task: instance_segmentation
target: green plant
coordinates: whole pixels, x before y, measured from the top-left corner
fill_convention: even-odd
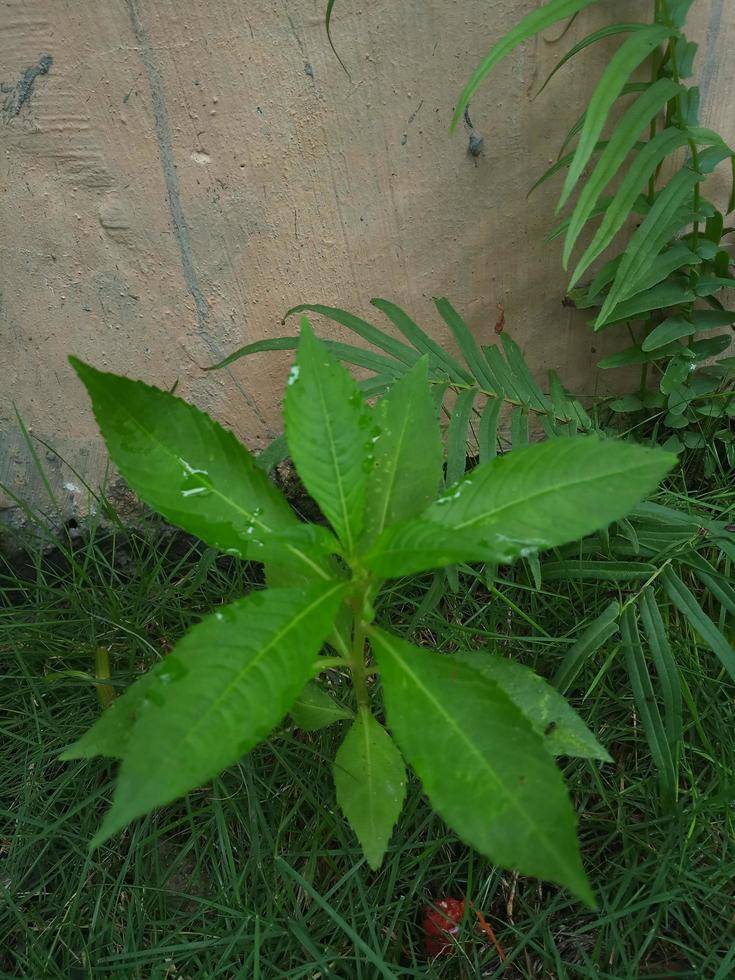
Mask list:
[[[732,331],[713,336],[708,333],[735,324],[735,314],[725,309],[716,294],[735,285],[724,214],[702,195],[703,182],[719,163],[729,159],[735,175],[735,155],[718,134],[699,125],[699,88],[684,84],[692,75],[697,45],[686,38],[683,28],[693,0],[654,0],[652,23],[617,23],[598,30],[581,40],[560,60],[541,90],[565,63],[592,44],[615,35],[628,35],[608,64],[584,113],[564,139],[557,162],[543,174],[536,186],[561,171],[567,171],[558,210],[567,205],[576,189],[580,191],[571,213],[548,235],[550,240],[564,235],[563,263],[567,269],[576,245],[594,219],[601,220],[573,269],[569,286],[578,308],[599,310],[590,325],[597,331],[615,324],[627,324],[633,344],[626,351],[602,359],[601,368],[641,365],[641,381],[638,393],[611,401],[611,410],[653,420],[668,449],[700,449],[718,440],[730,466],[735,465],[734,397],[735,357],[722,355],[731,345]],[[453,120],[454,127],[487,74],[519,44],[558,21],[576,14],[598,0],[551,0],[527,16],[494,46],[473,74],[461,96]],[[622,252],[608,259],[584,288],[576,285],[621,233],[627,238]],[[602,137],[616,101],[634,98],[608,136]],[[689,158],[661,183],[662,169],[685,149]],[[636,81],[636,71],[648,63],[650,81]],[[632,217],[639,223],[629,238],[625,231]],[[735,182],[726,212],[735,207]],[[596,163],[585,180],[585,169],[595,157]],[[617,179],[617,187],[606,197],[605,192]],[[566,152],[576,137],[576,148]]]
[[[508,953],[508,969],[527,980],[543,975],[592,979],[681,972],[694,977],[727,977],[732,970],[731,901],[735,856],[726,841],[733,824],[733,686],[661,590],[660,600],[685,697],[677,808],[661,814],[652,759],[646,747],[615,636],[585,660],[567,695],[615,760],[614,766],[570,758],[558,760],[578,812],[583,859],[598,901],[597,912],[575,903],[569,893],[505,872],[460,843],[431,810],[416,779],[408,780],[406,802],[380,872],[371,872],[335,802],[330,768],[345,725],[307,732],[290,722],[219,777],[141,819],[90,854],[88,848],[115,778],[112,760],[59,765],[57,754],[96,719],[100,708],[90,681],[71,676],[47,684],[48,673],[89,667],[99,646],[109,650],[113,687],[119,692],[157,662],[196,621],[261,583],[261,566],[229,557],[162,523],[154,514],[130,524],[115,520],[114,501],[89,490],[93,514],[79,532],[49,527],[43,513],[30,514],[13,559],[0,554],[0,709],[3,719],[1,806],[11,832],[4,840],[0,975],[63,980],[78,975],[150,980],[164,968],[188,977],[313,977],[317,972],[350,980],[378,977],[456,980],[493,971],[492,952],[470,918],[462,924],[454,956],[427,963],[420,924],[425,907],[450,894],[483,911]],[[610,589],[625,596],[629,584],[575,578],[535,587],[528,564],[520,561],[484,588],[474,567],[460,570],[460,593],[440,589],[439,602],[425,612],[433,574],[388,582],[376,601],[376,617],[419,644],[449,653],[469,646],[493,649],[551,679],[568,651],[609,603]],[[725,476],[705,491],[688,492],[676,470],[652,501],[687,512],[691,520],[732,521],[733,493]],[[696,578],[685,580],[715,622],[720,620]],[[339,697],[347,688],[341,671],[330,671],[327,683]],[[44,445],[38,463],[50,473],[65,460],[49,463]]]
[[[132,820],[202,784],[266,738],[290,709],[312,729],[350,717],[351,724],[334,760],[337,797],[373,868],[380,864],[406,793],[405,757],[423,783],[435,809],[460,836],[494,861],[565,885],[586,902],[594,901],[578,854],[572,807],[552,758],[556,753],[604,760],[608,756],[575,713],[551,687],[517,664],[475,650],[447,656],[419,648],[374,624],[374,603],[385,580],[462,561],[503,562],[578,538],[623,515],[662,478],[674,460],[669,454],[621,442],[579,438],[530,446],[480,466],[436,497],[444,466],[439,429],[427,383],[427,359],[421,358],[372,410],[347,371],[340,366],[303,320],[297,357],[285,392],[284,417],[289,450],[301,477],[332,527],[302,523],[236,438],[198,410],[163,391],[72,361],[89,393],[112,459],[137,493],[164,516],[220,550],[264,563],[268,587],[222,607],[196,625],[161,663],[134,683],[62,757],[67,759],[104,755],[122,759],[114,802],[93,842],[101,843]],[[333,703],[313,679],[328,669],[350,671],[355,707]],[[380,682],[390,736],[372,709],[377,677]]]
[[[435,401],[447,421],[447,479],[451,484],[465,473],[468,453],[483,463],[496,456],[499,442],[499,425],[504,407],[509,413],[510,443],[515,447],[527,445],[534,421],[548,437],[592,432],[597,426],[578,399],[568,394],[555,371],[548,371],[548,394],[537,384],[519,346],[504,330],[493,345],[479,345],[465,320],[445,297],[433,301],[462,355],[462,363],[442,347],[401,308],[386,299],[374,298],[370,303],[383,314],[408,343],[399,340],[373,324],[345,310],[317,304],[302,304],[288,311],[284,318],[310,311],[334,321],[376,349],[332,340],[322,341],[335,358],[371,373],[358,384],[365,397],[376,397],[409,372],[422,356],[427,358],[429,380]],[[244,357],[273,350],[296,350],[299,337],[285,336],[254,342],[238,349],[208,370],[219,370]],[[285,436],[280,436],[258,456],[258,465],[268,471],[288,456]]]

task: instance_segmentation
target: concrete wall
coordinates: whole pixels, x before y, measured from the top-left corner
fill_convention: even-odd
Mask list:
[[[557,248],[541,240],[553,221],[556,185],[525,199],[529,184],[555,156],[561,136],[578,114],[612,48],[600,46],[569,66],[535,103],[531,98],[552,65],[572,42],[607,21],[648,15],[651,3],[611,1],[581,14],[562,41],[558,28],[519,49],[471,104],[472,122],[485,141],[482,157],[470,156],[466,127],[450,139],[447,130],[455,98],[479,57],[537,0],[337,0],[333,36],[352,77],[346,75],[327,46],[321,0],[4,0],[0,17],[0,133],[2,160],[0,479],[25,498],[39,499],[39,484],[14,420],[13,401],[29,427],[95,484],[106,464],[87,400],[65,360],[70,352],[101,366],[177,390],[209,411],[256,449],[276,433],[286,358],[266,355],[235,365],[229,373],[204,374],[201,369],[245,342],[280,333],[282,312],[299,301],[326,302],[369,315],[372,295],[390,297],[444,339],[430,296],[448,295],[484,341],[492,339],[498,304],[504,304],[507,327],[537,369],[556,368],[574,392],[594,393],[613,380],[593,368],[600,353],[626,344],[618,332],[593,339],[579,314],[562,307],[565,283]],[[702,46],[699,64],[707,122],[735,142],[735,11],[722,0],[696,0],[692,28]],[[40,453],[66,508],[80,505],[79,481],[40,446]]]

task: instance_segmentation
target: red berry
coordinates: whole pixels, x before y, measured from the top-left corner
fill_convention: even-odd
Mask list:
[[[452,938],[458,935],[461,922],[464,916],[465,908],[465,901],[452,898],[448,898],[437,901],[434,907],[427,907],[425,917],[422,923],[422,927],[424,934],[424,944],[427,953],[431,958],[451,953],[453,945]]]

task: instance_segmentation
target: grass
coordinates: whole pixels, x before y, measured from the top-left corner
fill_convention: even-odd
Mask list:
[[[39,537],[22,563],[6,564],[0,575],[0,630],[2,739],[0,976],[76,980],[84,978],[261,978],[537,978],[728,978],[735,975],[733,800],[735,796],[733,691],[714,656],[676,616],[669,617],[670,638],[688,700],[679,763],[680,800],[668,813],[660,806],[658,780],[634,705],[623,657],[613,640],[591,657],[569,694],[574,704],[614,757],[614,766],[575,760],[563,765],[579,816],[584,859],[600,901],[597,911],[584,910],[563,891],[495,869],[457,840],[431,812],[415,780],[382,870],[371,873],[335,804],[329,765],[341,733],[338,726],[310,736],[288,727],[215,780],[179,802],[137,822],[91,855],[87,845],[111,796],[115,765],[105,760],[60,764],[57,753],[93,722],[100,709],[90,674],[98,648],[109,650],[113,684],[121,687],[166,652],[200,614],[261,584],[257,568],[224,557],[153,522],[134,532],[118,527],[57,535],[49,553],[49,531],[39,522]],[[582,626],[610,602],[610,582],[564,582],[534,587],[532,569],[522,565],[500,577],[490,589],[476,576],[462,574],[457,595],[428,576],[396,583],[382,598],[377,615],[422,642],[449,651],[460,645],[493,646],[551,676]],[[421,924],[427,906],[449,896],[469,901],[453,955],[427,960]],[[666,500],[711,516],[731,513],[733,496],[725,481],[696,500],[683,482],[669,489]],[[482,911],[508,954],[504,965],[477,923],[473,908]]]

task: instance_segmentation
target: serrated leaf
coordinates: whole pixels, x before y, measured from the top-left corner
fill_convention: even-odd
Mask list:
[[[591,175],[585,184],[571,218],[564,245],[563,264],[566,269],[575,244],[584,227],[591,216],[602,192],[620,169],[634,147],[643,128],[656,118],[663,108],[680,90],[680,86],[669,79],[661,78],[642,94],[625,113],[603,151]],[[580,278],[586,267],[577,268],[568,288],[572,288]]]
[[[572,16],[597,0],[550,0],[546,4],[530,13],[509,32],[498,41],[476,69],[462,92],[453,117],[451,128],[453,129],[461,118],[471,99],[485,78],[496,65],[520,44],[557,22]]]
[[[85,759],[101,756],[118,759],[123,759],[131,731],[144,705],[148,689],[158,686],[160,672],[165,669],[165,661],[162,661],[131,683],[121,695],[114,699],[110,706],[100,715],[94,725],[60,755],[60,760]]]
[[[610,110],[634,70],[662,43],[672,36],[674,31],[666,25],[653,25],[634,34],[625,41],[611,58],[590,100],[585,116],[585,122],[580,134],[573,162],[570,166],[560,199],[559,208],[565,205],[591,156],[605,124]]]
[[[393,829],[403,805],[406,789],[405,764],[391,737],[368,710],[361,710],[346,735],[336,754],[333,769],[337,800],[342,811],[355,832],[370,866],[374,871],[380,867]]]
[[[363,559],[366,566],[378,575],[390,578],[464,561],[507,563],[519,556],[576,540],[624,516],[646,493],[650,492],[673,464],[675,458],[659,451],[621,442],[602,442],[589,436],[528,446],[475,468],[459,483],[448,489],[419,519],[386,529]]]
[[[435,810],[460,837],[494,863],[567,886],[589,906],[595,903],[581,863],[576,839],[574,814],[562,779],[541,739],[515,705],[496,684],[454,658],[422,650],[390,634],[370,628],[370,640],[381,672],[388,724],[404,756],[419,776]]]
[[[595,759],[611,762],[611,757],[562,695],[531,669],[507,658],[481,651],[463,651],[452,656],[478,672],[496,684],[520,710],[543,741],[546,748],[552,755]]]
[[[140,712],[128,737],[112,807],[94,839],[93,846],[97,846],[136,817],[173,800],[219,773],[264,739],[286,713],[311,675],[313,661],[331,625],[346,588],[342,582],[329,582],[310,589],[290,589],[256,592],[206,617],[185,636],[155,671],[155,682],[148,682]],[[72,757],[73,747],[64,757]]]
[[[314,335],[308,322],[303,319],[298,354],[286,390],[284,405],[285,432],[291,455],[299,475],[349,552],[353,550],[363,527],[365,500],[373,450],[370,412],[350,374],[330,355]]]
[[[365,508],[365,535],[370,541],[387,526],[407,520],[417,515],[434,499],[442,477],[443,451],[438,421],[429,389],[426,356],[400,380],[396,382],[375,408],[374,421],[380,432],[374,445],[374,463],[369,476]]]
[[[307,684],[294,702],[290,710],[291,716],[296,726],[302,730],[311,732],[323,729],[337,722],[354,718],[353,712],[337,702],[314,681]]]
[[[472,470],[461,483],[449,489],[423,516],[427,519],[457,530],[494,531],[499,542],[505,542],[510,550],[529,546],[539,548],[551,547],[577,539],[625,515],[643,496],[652,491],[676,460],[667,454],[619,441],[602,442],[592,436],[570,439],[560,439],[515,450]]]
[[[300,524],[285,499],[238,440],[206,414],[173,395],[140,382],[102,372],[74,358],[70,360],[91,397],[95,414],[113,462],[134,491],[170,522],[194,534],[217,549],[243,557],[253,557],[260,561],[284,547],[299,560],[310,561],[308,551],[328,551],[331,543],[322,530]]]

